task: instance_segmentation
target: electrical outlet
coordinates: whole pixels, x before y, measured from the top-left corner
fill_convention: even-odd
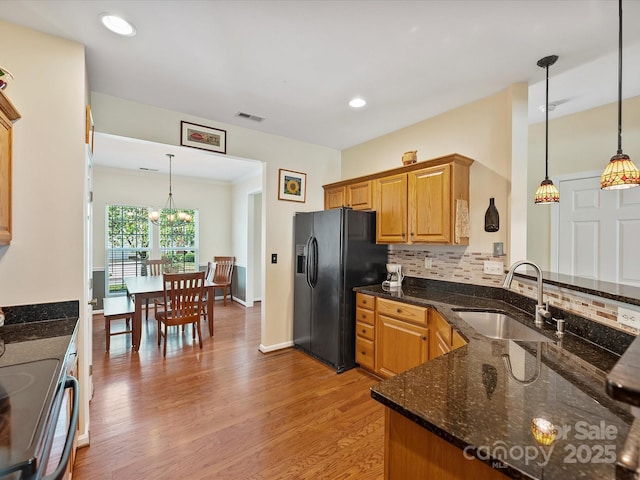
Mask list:
[[[432,268],[432,258],[428,257],[425,257],[424,262],[424,267],[425,269],[429,269]]]
[[[491,261],[484,261],[484,267],[483,269],[484,273],[491,275],[503,275],[504,271],[504,266],[503,262]]]
[[[634,327],[632,328],[640,329],[640,311],[638,311],[623,307],[618,307],[618,313],[617,317],[619,322],[627,326]]]

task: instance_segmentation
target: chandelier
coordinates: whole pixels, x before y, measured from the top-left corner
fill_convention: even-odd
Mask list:
[[[148,215],[151,222],[155,225],[159,225],[165,221],[170,225],[174,225],[191,222],[194,217],[186,212],[178,210],[175,205],[172,194],[172,162],[173,154],[166,154],[169,159],[169,193],[167,201],[163,209],[154,209],[150,211]]]

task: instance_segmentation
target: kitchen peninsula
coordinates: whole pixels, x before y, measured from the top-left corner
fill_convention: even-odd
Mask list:
[[[494,339],[479,334],[458,316],[457,309],[498,309],[533,328],[532,300],[499,288],[409,278],[401,291],[384,291],[379,285],[355,289],[360,293],[435,309],[469,344],[388,379],[372,388],[371,396],[386,406],[385,479],[420,478],[514,478],[529,479],[552,478],[616,478],[616,457],[622,452],[633,418],[628,405],[610,399],[604,388],[606,376],[635,337],[615,331],[619,351],[614,353],[570,333],[559,340],[551,323],[538,331],[549,339],[545,342],[528,342]],[[531,425],[533,418],[543,418],[554,424],[559,433],[550,447],[538,444],[532,434]]]

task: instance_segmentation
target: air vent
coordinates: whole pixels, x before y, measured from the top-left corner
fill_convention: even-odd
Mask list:
[[[254,121],[259,122],[263,121],[266,118],[258,116],[243,112],[238,112],[236,116]]]
[[[145,171],[156,172],[160,171],[158,169],[142,167],[139,167],[140,170]]]

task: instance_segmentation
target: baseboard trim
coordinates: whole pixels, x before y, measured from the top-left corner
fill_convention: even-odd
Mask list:
[[[77,445],[78,448],[82,447],[86,447],[90,445],[89,437],[89,433],[87,431],[86,433],[78,434]]]
[[[293,341],[287,341],[289,342],[285,342],[277,344],[266,346],[262,344],[260,344],[259,349],[260,352],[264,353],[268,353],[279,350],[292,347],[293,345]]]

